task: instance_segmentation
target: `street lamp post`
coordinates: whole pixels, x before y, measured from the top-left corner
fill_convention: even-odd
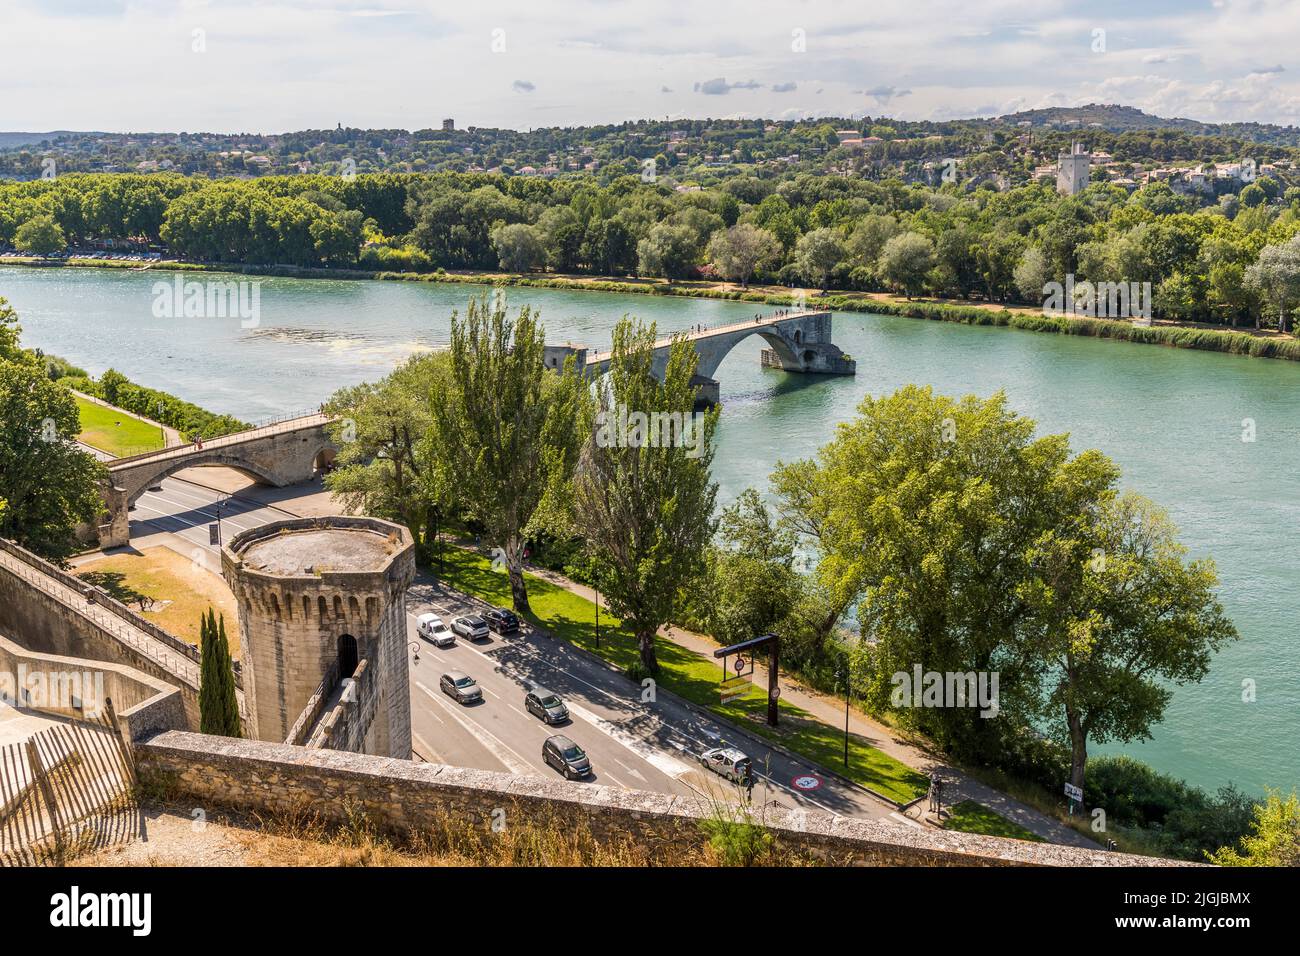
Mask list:
[[[596,649],[600,650],[600,597],[598,583],[595,587],[595,639]]]

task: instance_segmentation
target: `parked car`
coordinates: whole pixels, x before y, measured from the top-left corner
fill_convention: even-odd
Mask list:
[[[421,615],[417,620],[417,633],[423,638],[430,641],[439,647],[453,646],[456,637],[438,615],[427,613]]]
[[[465,704],[471,703],[482,699],[482,690],[471,677],[460,671],[452,671],[442,675],[440,679],[440,687],[442,691],[452,697],[460,703]]]
[[[582,749],[565,735],[554,735],[546,739],[543,746],[543,758],[546,763],[569,779],[581,778],[589,775],[592,770],[590,760]]]
[[[550,691],[540,687],[535,687],[525,696],[525,709],[548,724],[559,724],[569,720],[569,713],[566,706],[559,696]]]
[[[484,619],[476,615],[468,615],[454,618],[451,623],[451,628],[456,635],[473,640],[487,639],[490,635],[488,627]]]
[[[733,747],[716,747],[704,751],[700,756],[700,762],[708,769],[726,778],[738,783],[748,783],[753,774],[752,762],[747,755]]]
[[[504,635],[518,633],[520,629],[520,620],[512,611],[494,608],[486,612],[483,616],[490,628],[500,635]]]

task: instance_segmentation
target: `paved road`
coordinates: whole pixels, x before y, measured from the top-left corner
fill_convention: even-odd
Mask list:
[[[410,665],[413,743],[417,755],[429,761],[511,773],[551,776],[557,773],[541,760],[541,744],[551,733],[565,733],[591,755],[595,782],[673,794],[731,796],[732,787],[699,766],[693,755],[723,742],[738,746],[752,757],[759,775],[754,800],[918,826],[866,792],[815,773],[815,768],[766,747],[758,738],[739,738],[734,731],[661,694],[656,701],[641,701],[641,688],[588,655],[536,632],[472,643],[461,639],[445,650],[417,638],[415,627],[417,615],[431,611],[446,620],[483,607],[475,601],[441,586],[434,578],[422,574],[407,596],[409,639],[420,647]],[[244,497],[232,497],[180,479],[167,478],[156,491],[144,493],[131,513],[131,537],[164,536],[152,543],[167,544],[219,574],[221,565],[207,529],[220,501],[225,540],[239,532],[291,513]],[[525,691],[539,683],[564,698],[573,717],[568,724],[550,728],[523,710]],[[439,675],[453,669],[465,671],[483,686],[484,698],[478,705],[459,705],[438,690]],[[793,779],[812,774],[822,780],[814,791],[794,788]]]

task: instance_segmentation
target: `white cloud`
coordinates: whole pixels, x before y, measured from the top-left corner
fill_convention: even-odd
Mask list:
[[[707,104],[723,96],[750,116],[893,114],[907,119],[961,116],[993,106],[1003,112],[1034,105],[1104,100],[1201,119],[1300,123],[1300,83],[1290,66],[1300,45],[1300,21],[1294,0],[1223,0],[1219,4],[1122,3],[1117,0],[1044,0],[1029,7],[1020,0],[877,0],[868,6],[854,0],[716,0],[708,5],[671,0],[654,5],[587,0],[494,0],[462,6],[435,0],[232,0],[219,4],[185,0],[79,0],[57,5],[31,0],[8,0],[0,38],[0,89],[7,128],[273,131],[347,125],[420,128],[454,115],[460,125],[528,126],[607,122],[640,117],[718,115]],[[1106,29],[1106,53],[1093,53],[1093,30]],[[206,53],[192,53],[193,30],[205,30]]]

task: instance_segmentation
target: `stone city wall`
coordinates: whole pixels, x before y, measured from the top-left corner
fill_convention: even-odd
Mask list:
[[[141,780],[203,805],[265,814],[315,812],[328,822],[345,823],[358,809],[378,828],[400,835],[431,825],[449,811],[488,825],[494,811],[569,817],[588,826],[597,839],[634,839],[649,846],[697,845],[702,838],[699,823],[713,815],[700,799],[403,760],[172,731],[135,746]],[[1172,866],[1178,862],[1103,851],[920,828],[813,812],[768,808],[762,820],[782,845],[838,864],[950,866]]]

